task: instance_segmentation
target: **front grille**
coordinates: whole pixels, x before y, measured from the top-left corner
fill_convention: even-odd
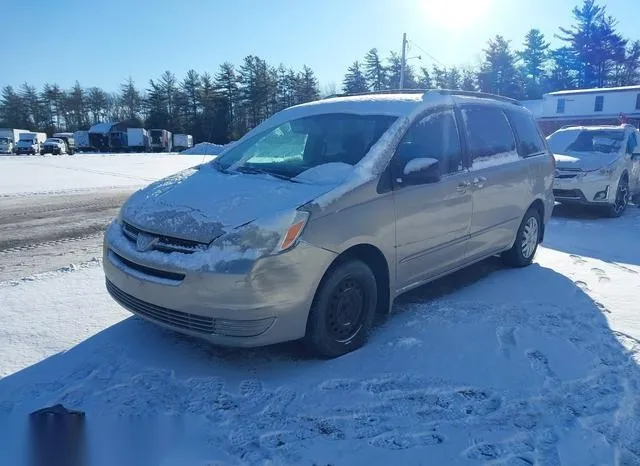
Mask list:
[[[121,290],[107,279],[106,284],[107,290],[114,299],[124,307],[133,312],[167,325],[204,334],[215,334],[234,337],[250,337],[257,336],[267,331],[276,319],[272,317],[254,320],[239,320],[217,319],[183,312],[170,309],[149,303],[136,298]]]
[[[158,238],[158,242],[153,247],[153,249],[168,252],[179,252],[189,254],[203,250],[207,247],[206,243],[161,235],[143,231],[127,222],[123,222],[123,233],[129,240],[135,243],[139,234],[141,233]]]
[[[569,190],[565,189],[554,189],[553,192],[554,196],[560,198],[581,198],[582,194],[580,190],[576,189]]]
[[[126,308],[134,312],[154,320],[173,326],[205,334],[209,334],[214,333],[215,327],[213,318],[196,315],[173,310],[145,302],[126,293],[107,280],[106,285],[107,290],[113,298]]]
[[[177,273],[158,269],[145,266],[129,260],[123,257],[110,249],[109,251],[111,255],[112,255],[120,262],[130,268],[146,275],[152,276],[165,279],[177,281],[181,281],[185,279],[185,274]]]
[[[577,174],[559,174],[554,178],[559,179],[571,179],[577,177]]]

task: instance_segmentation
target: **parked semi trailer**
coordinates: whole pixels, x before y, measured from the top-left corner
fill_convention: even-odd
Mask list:
[[[128,152],[147,152],[150,150],[149,137],[149,133],[146,129],[142,128],[127,128],[127,136]]]
[[[172,140],[172,133],[166,130],[162,129],[151,129],[149,133],[151,141],[150,145],[153,152],[171,152],[173,147]]]
[[[186,134],[173,134],[173,150],[179,152],[187,149],[193,147],[193,136]]]
[[[93,149],[90,143],[89,135],[89,131],[77,131],[73,133],[73,137],[75,142],[75,150],[78,152],[87,152],[93,150]]]

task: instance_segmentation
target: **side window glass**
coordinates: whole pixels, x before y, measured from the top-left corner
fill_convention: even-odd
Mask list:
[[[521,159],[516,150],[516,144],[511,127],[503,111],[498,108],[474,106],[463,108],[462,112],[465,124],[470,156],[472,163],[471,169],[479,169],[499,164],[517,161]]]
[[[518,141],[517,147],[519,155],[526,157],[542,153],[545,151],[545,145],[537,125],[532,116],[525,112],[521,111],[508,111],[509,120],[516,133]]]
[[[400,158],[403,164],[415,158],[433,158],[439,160],[442,174],[454,173],[463,170],[463,159],[459,135],[453,110],[443,110],[426,115],[418,121],[408,130],[396,151],[396,158]]]

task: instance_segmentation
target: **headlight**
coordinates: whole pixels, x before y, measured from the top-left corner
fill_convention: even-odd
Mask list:
[[[615,164],[612,164],[607,167],[599,169],[599,174],[603,176],[610,176],[615,172],[616,168]]]
[[[279,251],[283,251],[288,249],[294,245],[300,236],[310,216],[309,212],[298,210],[291,223],[285,231],[279,246]]]

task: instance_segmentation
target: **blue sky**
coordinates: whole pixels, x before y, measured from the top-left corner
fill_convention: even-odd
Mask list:
[[[181,79],[189,68],[215,73],[219,64],[226,60],[238,65],[245,55],[255,54],[274,64],[283,63],[296,69],[307,63],[315,70],[322,86],[334,82],[339,87],[346,68],[353,60],[361,58],[370,48],[376,47],[383,53],[400,49],[402,33],[406,32],[411,41],[444,64],[476,64],[481,59],[481,51],[488,38],[499,32],[519,47],[528,28],[539,27],[551,41],[559,26],[572,24],[571,10],[580,0],[325,0],[192,0],[168,1],[111,0],[97,2],[89,0],[8,0],[3,9],[2,41],[10,62],[5,61],[0,74],[0,86],[11,84],[16,86],[26,81],[39,86],[46,82],[55,82],[66,88],[78,79],[83,86],[99,86],[107,90],[116,90],[119,84],[131,76],[141,88],[168,68]],[[610,14],[618,19],[620,32],[633,39],[640,39],[640,30],[637,26],[638,0],[605,0]],[[433,61],[414,45],[408,56],[423,55],[422,60],[412,59],[411,64],[431,66]]]

